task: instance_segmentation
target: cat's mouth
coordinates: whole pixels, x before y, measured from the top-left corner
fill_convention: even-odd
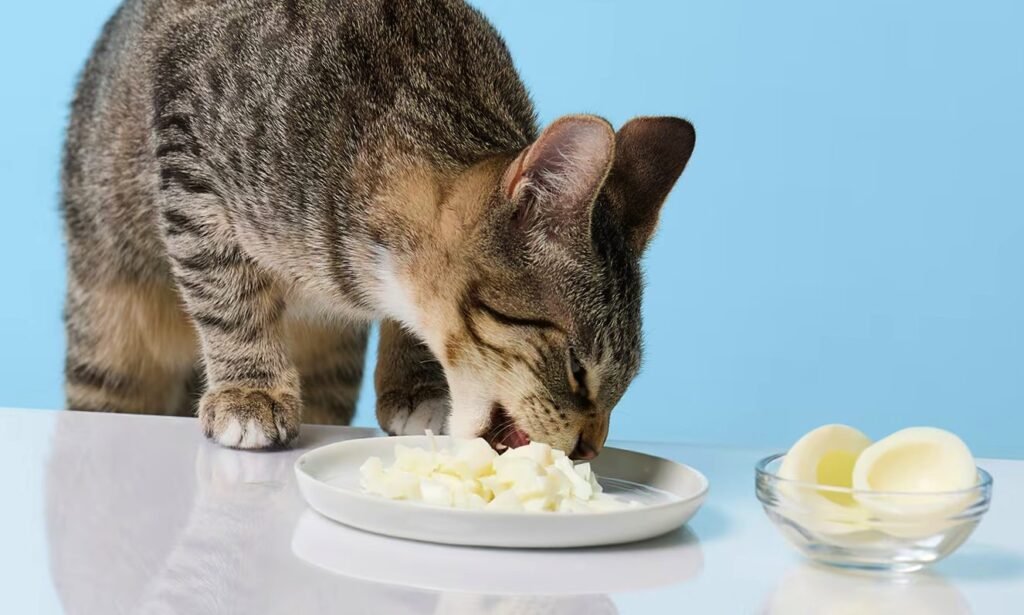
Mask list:
[[[482,436],[495,450],[500,452],[508,448],[515,448],[531,443],[528,435],[516,425],[515,419],[499,404],[495,403],[492,408],[489,426]]]

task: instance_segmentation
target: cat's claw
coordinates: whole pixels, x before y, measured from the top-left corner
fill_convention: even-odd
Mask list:
[[[286,392],[256,389],[234,388],[212,389],[200,401],[199,416],[205,435],[225,447],[243,449],[258,449],[275,448],[287,445],[298,436],[301,404],[297,396]]]

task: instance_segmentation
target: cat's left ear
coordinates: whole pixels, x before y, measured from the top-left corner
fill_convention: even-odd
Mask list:
[[[615,149],[615,134],[610,124],[600,117],[589,115],[573,115],[560,118],[543,131],[539,138],[513,161],[504,174],[502,185],[506,197],[515,208],[514,223],[520,228],[547,239],[564,241],[589,239],[593,204],[611,168]]]
[[[607,184],[612,208],[626,234],[628,244],[639,255],[647,246],[656,228],[661,207],[691,157],[695,143],[695,131],[691,123],[681,118],[669,117],[643,117],[630,120],[616,134],[615,159]]]

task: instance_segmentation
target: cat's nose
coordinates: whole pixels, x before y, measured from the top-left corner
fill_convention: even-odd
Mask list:
[[[581,460],[585,461],[594,459],[600,451],[600,445],[594,445],[582,437],[577,440],[576,446],[570,455],[571,460]]]
[[[602,449],[608,435],[609,417],[608,413],[602,413],[592,418],[583,425],[574,448],[569,457],[574,460],[591,460],[598,456]]]

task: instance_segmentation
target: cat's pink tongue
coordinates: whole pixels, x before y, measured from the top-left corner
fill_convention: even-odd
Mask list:
[[[529,444],[530,440],[526,434],[517,428],[513,428],[508,435],[503,438],[505,444],[511,448],[515,448]]]
[[[529,444],[530,440],[529,436],[516,425],[514,419],[500,406],[496,405],[492,414],[490,427],[484,437],[492,447],[499,452],[507,448],[515,448]]]

